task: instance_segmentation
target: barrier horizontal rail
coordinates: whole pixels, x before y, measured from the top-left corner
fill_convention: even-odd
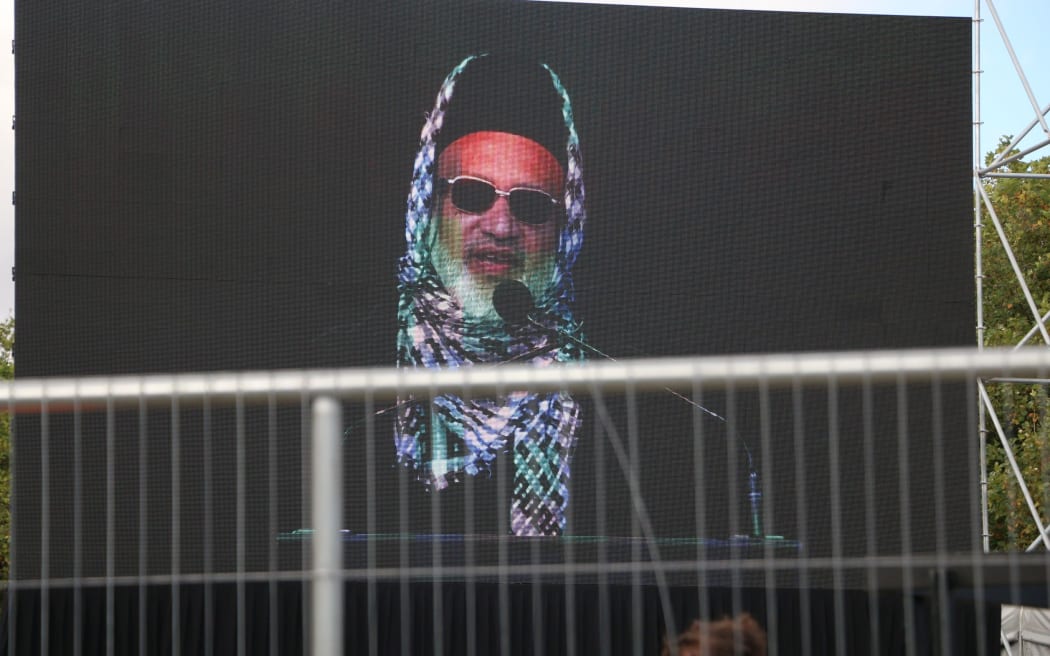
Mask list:
[[[660,561],[536,563],[496,565],[442,565],[441,577],[452,580],[494,578],[501,576],[549,576],[670,573],[668,574],[741,572],[760,573],[797,573],[801,571],[820,572],[833,570],[850,571],[878,571],[882,588],[891,589],[900,585],[900,572],[907,571],[913,577],[912,590],[926,588],[924,581],[931,574],[951,570],[955,585],[972,585],[974,572],[981,570],[983,586],[1003,585],[1031,579],[1045,580],[1050,568],[1050,554],[1043,552],[1034,554],[1002,553],[984,553],[903,554],[888,556],[836,557],[788,557],[748,560],[733,558],[701,560],[664,560]],[[279,581],[303,582],[304,570],[161,574],[134,576],[83,576],[78,578],[20,579],[16,581],[0,581],[0,591],[16,585],[20,589],[58,588],[79,586],[166,585]],[[432,581],[435,569],[429,566],[403,567],[350,567],[336,571],[336,576],[346,581],[395,580]]]
[[[997,377],[1044,376],[1050,371],[1050,350],[1038,348],[1021,350],[957,348],[645,359],[590,362],[553,367],[537,367],[520,364],[481,366],[456,369],[423,369],[365,368],[228,373],[220,372],[101,377],[0,380],[0,399],[9,405],[36,407],[41,401],[134,403],[179,398],[236,396],[247,399],[296,399],[321,394],[346,398],[389,398],[399,394],[425,394],[449,390],[488,393],[517,388],[536,390],[586,390],[596,385],[606,390],[631,388],[641,390],[692,386],[699,382],[712,389],[726,386],[749,387],[762,383],[773,386],[827,382],[831,377],[840,383],[861,382],[898,382],[902,380],[928,379],[933,371],[942,380]]]

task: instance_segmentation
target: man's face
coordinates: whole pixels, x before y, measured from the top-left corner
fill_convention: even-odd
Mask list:
[[[512,212],[509,198],[497,194],[491,206],[479,211],[466,211],[453,203],[452,193],[446,188],[438,198],[437,226],[438,230],[434,259],[435,267],[447,289],[457,297],[468,315],[491,314],[491,293],[500,282],[510,279],[522,281],[536,295],[541,294],[550,282],[558,235],[565,214],[560,205],[551,209],[550,220],[538,225],[523,222]],[[464,176],[486,181],[499,190],[528,189],[541,191],[560,201],[562,197],[564,174],[561,164],[546,148],[527,138],[505,132],[474,132],[458,139],[447,147],[438,159],[438,177],[446,180]]]

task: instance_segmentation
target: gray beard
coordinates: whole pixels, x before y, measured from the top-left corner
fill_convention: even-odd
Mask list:
[[[467,271],[462,260],[451,256],[440,240],[435,240],[431,253],[431,261],[438,276],[445,288],[459,303],[465,320],[480,322],[503,322],[492,304],[492,295],[497,283],[479,282]],[[546,294],[553,278],[555,257],[544,257],[542,263],[537,257],[527,258],[523,274],[510,278],[522,282],[537,301]]]

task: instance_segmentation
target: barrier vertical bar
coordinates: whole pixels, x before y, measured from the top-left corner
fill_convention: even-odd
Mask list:
[[[138,655],[143,656],[147,655],[148,614],[147,599],[148,552],[147,545],[149,518],[148,498],[149,494],[148,479],[148,430],[146,402],[140,391],[138,402],[138,540],[138,586],[137,609],[139,626],[138,635]]]
[[[235,401],[236,425],[236,592],[237,656],[247,656],[247,619],[246,608],[247,604],[245,580],[246,562],[246,523],[245,440],[245,407],[243,394],[238,393]],[[336,495],[341,498],[341,485],[336,491]]]
[[[269,656],[278,656],[279,627],[278,616],[278,591],[276,574],[279,568],[277,547],[278,523],[278,499],[277,480],[278,476],[277,431],[277,420],[276,397],[271,391],[267,396],[268,426],[267,436],[268,454],[268,550],[268,569],[270,576],[268,583],[269,648]]]
[[[73,528],[74,535],[73,554],[73,637],[73,656],[82,656],[83,619],[83,587],[82,583],[83,573],[83,481],[82,472],[83,468],[82,447],[83,434],[81,409],[79,399],[73,399],[73,449],[74,453],[73,512],[74,517]],[[107,613],[107,627],[110,621]],[[111,455],[107,451],[107,458]]]
[[[212,449],[214,443],[212,432],[211,397],[207,394],[202,397],[202,427],[203,443],[202,448],[203,508],[203,568],[205,579],[203,586],[204,642],[202,656],[214,656],[214,592],[211,578],[214,573],[214,510]]]
[[[116,440],[116,425],[115,404],[113,398],[109,397],[106,404],[106,536],[105,577],[106,656],[113,656],[116,648],[116,606],[115,602],[116,586],[114,579],[116,575],[116,511]],[[81,490],[77,489],[77,495],[81,495]],[[82,638],[77,634],[78,642]],[[78,647],[77,654],[82,651]],[[79,411],[79,399],[77,405]]]
[[[39,643],[41,656],[49,656],[50,650],[49,642],[50,636],[50,585],[48,581],[50,574],[50,458],[49,444],[50,440],[49,425],[50,418],[48,402],[45,397],[40,404],[41,437],[40,442],[41,501],[40,570],[40,636]]]
[[[311,652],[314,656],[330,656],[343,653],[343,614],[342,545],[340,534],[342,519],[342,464],[341,435],[342,413],[340,405],[333,398],[321,397],[314,400],[312,408],[312,476],[311,489],[313,534],[312,547],[312,585]]]
[[[171,401],[170,453],[171,491],[171,551],[170,555],[171,599],[170,620],[171,626],[170,641],[172,654],[182,654],[181,633],[182,633],[180,580],[181,576],[181,463],[180,408],[180,399],[178,395],[172,395]]]

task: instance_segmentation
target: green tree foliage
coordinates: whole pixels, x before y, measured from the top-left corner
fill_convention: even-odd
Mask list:
[[[985,180],[984,186],[1041,316],[1050,311],[1050,179],[991,178]],[[1027,486],[1044,521],[1050,508],[1050,439],[1047,388],[1041,385],[993,384],[988,390]],[[1034,317],[986,208],[982,208],[983,218],[982,244],[984,283],[983,302],[986,346],[1016,346],[1035,325]],[[1038,537],[1038,530],[997,434],[989,421],[988,450],[988,500],[992,550],[1022,550]],[[998,172],[1050,173],[1050,157],[1030,161],[1018,160],[999,168]],[[1037,332],[1027,343],[1035,348],[1048,348]],[[1009,145],[1009,138],[1003,137],[997,151]],[[985,162],[991,164],[993,156],[989,154]]]
[[[7,580],[9,571],[10,511],[10,417],[4,408],[0,407],[0,579]],[[13,379],[14,375],[14,318],[11,317],[0,323],[0,379]]]

